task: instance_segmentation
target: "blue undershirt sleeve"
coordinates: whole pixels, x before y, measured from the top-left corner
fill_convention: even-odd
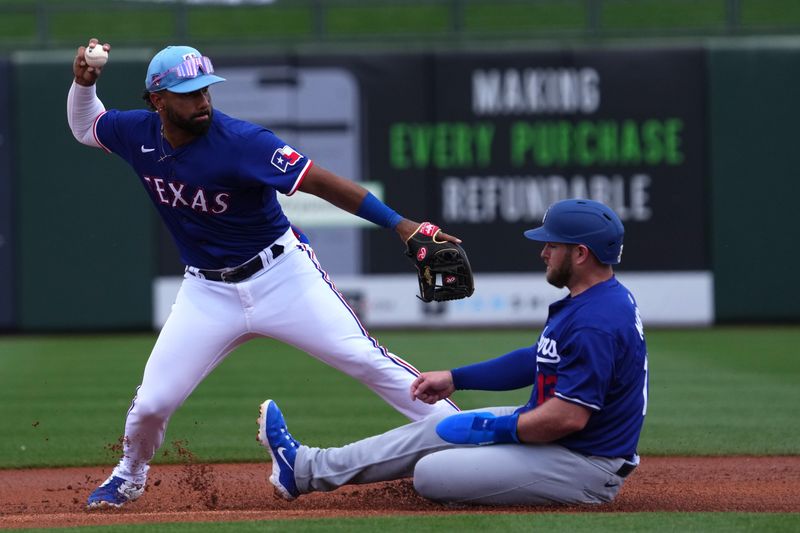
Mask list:
[[[452,373],[454,385],[457,390],[466,390],[464,389],[498,391],[518,389],[532,385],[536,378],[536,353],[532,347],[524,347],[493,359],[470,365],[453,369]]]
[[[387,206],[371,193],[368,192],[355,214],[355,215],[365,219],[377,225],[390,229],[394,229],[402,219],[403,217]]]

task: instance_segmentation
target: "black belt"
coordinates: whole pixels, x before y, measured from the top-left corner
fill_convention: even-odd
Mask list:
[[[264,264],[260,255],[258,255],[239,266],[228,269],[218,270],[208,270],[198,269],[197,273],[202,275],[205,279],[218,282],[237,283],[246,280],[264,268]],[[273,260],[283,254],[284,248],[281,244],[273,244],[270,248]]]
[[[617,471],[616,475],[622,478],[626,478],[629,474],[633,472],[638,465],[634,463],[626,461],[622,465]]]

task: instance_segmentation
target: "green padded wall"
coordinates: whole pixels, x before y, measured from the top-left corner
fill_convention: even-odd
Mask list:
[[[80,144],[73,138],[66,120],[66,97],[72,78],[72,51],[46,55],[20,54],[15,55],[13,120],[15,127],[17,222],[18,234],[16,260],[19,328],[23,331],[129,329],[149,328],[151,323],[151,282],[155,269],[154,212],[133,171],[119,158]],[[148,53],[115,59],[106,67],[97,91],[107,108],[117,107],[124,109],[143,106],[140,98]]]
[[[800,162],[800,103],[798,99],[800,80],[800,48],[748,48],[710,49],[710,79],[713,263],[714,267],[716,316],[718,322],[769,321],[800,321],[800,290],[793,275],[800,258],[800,207],[798,201]]]
[[[71,79],[71,53],[14,55],[12,125],[15,132],[16,258],[17,321],[21,330],[86,330],[149,328],[151,324],[151,280],[155,272],[155,214],[131,170],[121,159],[78,144],[72,137],[65,120],[65,98]],[[715,311],[718,322],[800,321],[800,291],[787,275],[800,256],[795,243],[800,235],[800,226],[794,209],[797,174],[800,164],[797,129],[800,119],[796,87],[800,86],[800,48],[711,47],[709,54],[710,171],[712,176],[710,205],[712,262],[715,278]],[[101,80],[100,95],[107,107],[138,108],[143,75],[151,50],[112,59]]]

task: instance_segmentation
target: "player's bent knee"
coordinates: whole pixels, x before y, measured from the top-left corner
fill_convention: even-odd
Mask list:
[[[431,454],[418,461],[415,467],[413,479],[415,489],[417,493],[426,498],[435,501],[444,502],[448,501],[448,497],[452,491],[452,483],[447,475],[437,465],[436,454]]]

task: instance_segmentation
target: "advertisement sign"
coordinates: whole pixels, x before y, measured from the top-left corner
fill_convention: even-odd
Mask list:
[[[531,262],[520,259],[521,232],[539,224],[548,205],[560,199],[580,197],[602,201],[617,211],[626,227],[626,244],[621,269],[672,271],[709,269],[707,225],[706,146],[704,56],[700,50],[651,50],[643,51],[562,51],[509,54],[437,54],[427,81],[422,72],[400,72],[392,65],[384,74],[396,81],[415,77],[429,87],[428,99],[410,103],[417,110],[409,114],[409,105],[382,106],[380,119],[371,112],[370,137],[388,145],[386,150],[373,150],[371,174],[403,182],[405,194],[397,198],[387,194],[398,210],[413,210],[424,199],[425,215],[463,239],[468,249],[481,250],[470,257],[475,270],[489,272],[528,271]],[[395,272],[398,266],[379,253],[371,257],[372,272]],[[375,237],[373,246],[382,246]]]
[[[616,270],[638,297],[644,319],[650,324],[708,324],[713,322],[713,285],[709,253],[705,54],[699,49],[653,50],[577,50],[507,53],[441,53],[239,59],[220,68],[229,81],[215,89],[215,104],[230,114],[264,125],[295,145],[318,164],[348,178],[380,186],[385,203],[410,220],[434,222],[462,240],[476,275],[476,292],[470,299],[442,304],[423,304],[416,299],[416,272],[403,256],[404,246],[391,231],[355,223],[298,195],[280,201],[308,234],[320,260],[367,325],[382,327],[461,327],[473,325],[513,326],[544,322],[548,305],[561,294],[545,282],[539,244],[526,240],[521,233],[540,224],[549,204],[567,198],[589,198],[606,203],[618,213],[627,229],[622,261]],[[153,316],[158,325],[163,309]],[[158,287],[172,287],[165,279]]]
[[[483,272],[529,271],[531,262],[520,257],[520,248],[526,245],[521,232],[539,224],[548,205],[565,198],[591,198],[608,204],[619,214],[627,229],[621,270],[668,271],[705,270],[710,267],[708,251],[705,74],[704,54],[700,50],[594,51],[566,51],[489,54],[444,54],[435,56],[433,68],[385,68],[386,84],[409,83],[409,78],[433,91],[433,100],[393,102],[370,112],[370,139],[379,139],[386,147],[371,150],[372,175],[404,183],[403,194],[394,198],[387,186],[387,198],[399,212],[419,212],[418,206],[425,205],[424,215],[463,239],[475,270]],[[371,255],[369,272],[390,272],[399,270],[387,252]],[[372,237],[372,247],[382,246],[377,237]]]
[[[336,276],[336,286],[362,323],[371,328],[461,328],[485,326],[502,327],[539,327],[545,322],[550,304],[567,295],[566,289],[558,289],[547,283],[543,275],[518,273],[498,274],[475,274],[476,291],[471,297],[455,301],[426,303],[417,298],[419,291],[416,278],[412,273],[359,276]],[[646,326],[688,326],[711,325],[713,321],[713,280],[710,272],[653,273],[622,273],[617,277],[636,297],[637,303]],[[165,323],[181,282],[181,277],[162,277],[154,285],[154,310],[153,325],[157,330]]]
[[[425,303],[417,298],[416,280],[412,276],[400,274],[375,275],[366,277],[338,277],[336,284],[363,322],[373,327],[419,327],[436,329],[446,327],[459,328],[486,325],[505,327],[519,327],[538,326],[545,322],[550,304],[566,296],[567,289],[558,289],[547,283],[541,274],[508,273],[504,274],[479,274],[475,276],[476,292],[469,298],[454,301]],[[618,275],[619,280],[635,294],[640,311],[648,325],[677,326],[710,324],[713,311],[710,273],[706,272],[661,274],[658,284],[650,274],[631,273]],[[703,302],[699,305],[687,306],[687,301]]]

